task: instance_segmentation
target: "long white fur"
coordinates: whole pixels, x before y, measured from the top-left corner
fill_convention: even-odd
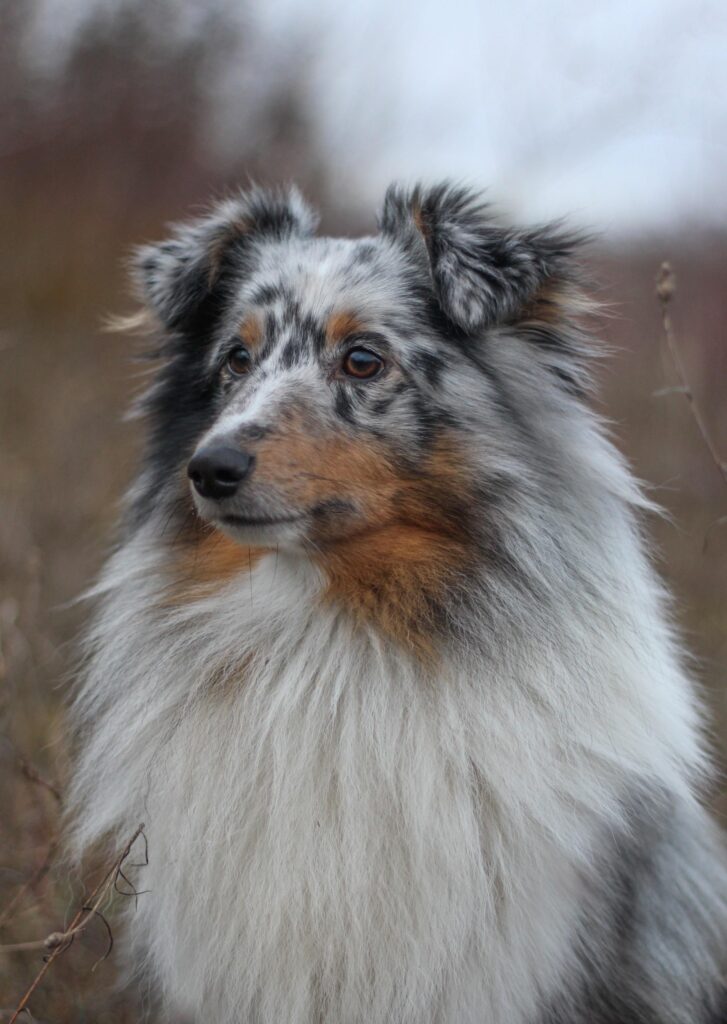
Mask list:
[[[631,508],[639,496],[615,453],[586,412],[557,439],[559,457],[572,460],[573,489],[591,501],[564,519],[565,547],[578,556],[589,586],[576,588],[554,565],[552,578],[534,561],[531,571],[556,598],[541,624],[529,608],[504,614],[483,608],[480,644],[452,643],[430,674],[337,607],[321,603],[323,580],[304,554],[280,550],[214,595],[180,608],[165,607],[166,568],[156,523],[150,522],[112,558],[97,591],[101,608],[91,640],[91,664],[75,711],[85,743],[72,797],[77,849],[110,835],[117,844],[143,819],[147,827],[150,863],[138,881],[146,893],[128,920],[139,959],[173,1009],[224,1024],[324,1021],[328,1024],[519,1024],[537,1018],[538,1008],[578,970],[574,936],[605,834],[624,829],[623,797],[637,779],[670,792],[701,821],[693,790],[703,764],[694,697],[664,615],[660,589],[643,555]],[[523,518],[521,556],[548,541]],[[510,372],[525,372],[513,345]]]

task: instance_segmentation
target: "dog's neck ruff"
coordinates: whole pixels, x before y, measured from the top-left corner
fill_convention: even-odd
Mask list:
[[[181,1009],[213,1003],[224,1021],[358,1021],[365,1005],[368,1020],[526,1022],[567,968],[586,876],[607,831],[623,827],[623,798],[635,785],[661,785],[690,799],[688,778],[699,759],[691,723],[694,717],[666,637],[636,627],[659,603],[639,555],[634,549],[629,584],[589,631],[577,614],[564,610],[556,642],[535,628],[468,649],[453,642],[431,672],[334,605],[320,601],[326,583],[311,562],[301,556],[270,554],[214,594],[177,608],[168,606],[163,555],[142,533],[116,556],[99,588],[103,606],[93,639],[92,677],[76,708],[88,740],[73,802],[83,808],[75,838],[81,847],[107,833],[120,837],[142,819],[147,823],[151,858],[134,929],[149,968]],[[460,981],[452,988],[446,982],[454,964]]]

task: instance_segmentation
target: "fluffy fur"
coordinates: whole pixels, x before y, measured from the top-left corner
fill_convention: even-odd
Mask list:
[[[100,607],[89,637],[89,663],[73,708],[81,745],[72,798],[73,840],[78,851],[106,836],[119,842],[143,819],[150,841],[143,896],[128,922],[134,957],[172,1013],[229,1024],[711,1024],[726,1020],[727,883],[720,841],[697,796],[706,765],[699,734],[699,710],[636,524],[645,501],[585,400],[588,343],[578,320],[587,309],[573,264],[578,239],[555,227],[524,231],[500,227],[476,195],[446,186],[387,193],[379,235],[357,241],[315,238],[315,219],[296,193],[246,192],[137,256],[137,281],[159,328],[156,378],[143,403],[150,434],[143,466],[130,498],[125,533],[96,590]],[[255,469],[234,496],[217,501],[190,491],[184,468],[194,452],[222,442],[251,452]],[[351,380],[342,369],[351,347],[375,352],[384,369],[372,380]],[[225,360],[242,343],[250,357],[250,373],[236,377]]]

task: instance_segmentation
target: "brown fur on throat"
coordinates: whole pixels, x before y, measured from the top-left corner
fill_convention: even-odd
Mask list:
[[[323,600],[341,603],[361,622],[374,627],[424,662],[436,660],[437,609],[445,599],[447,589],[465,564],[465,551],[461,543],[435,532],[407,523],[392,523],[378,530],[368,531],[330,547],[316,559],[329,579]]]

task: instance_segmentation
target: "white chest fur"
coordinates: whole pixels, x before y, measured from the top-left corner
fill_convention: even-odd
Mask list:
[[[459,1022],[511,1024],[527,1020],[567,967],[584,874],[602,826],[617,815],[622,772],[637,764],[643,735],[641,704],[605,690],[583,723],[585,665],[575,675],[550,651],[505,665],[459,658],[430,677],[319,600],[319,579],[306,561],[270,557],[222,594],[160,618],[147,611],[153,573],[136,571],[127,556],[108,576],[112,597],[99,621],[91,678],[78,709],[92,734],[78,775],[76,799],[84,808],[77,841],[147,822],[151,858],[141,887],[150,889],[130,921],[134,943],[172,1005],[230,1024],[245,1022]],[[545,700],[539,676],[561,675]]]

